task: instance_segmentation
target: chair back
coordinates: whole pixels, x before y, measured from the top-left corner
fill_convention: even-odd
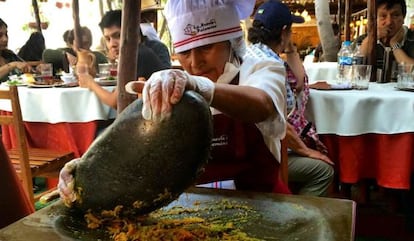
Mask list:
[[[23,185],[24,188],[32,202],[34,202],[33,195],[29,195],[33,192],[33,184],[30,165],[29,162],[29,154],[28,150],[26,132],[24,127],[24,123],[22,117],[20,103],[18,95],[18,86],[10,86],[8,90],[0,90],[0,99],[9,100],[11,105],[12,111],[11,115],[4,111],[0,111],[0,125],[13,125],[16,134],[17,144],[17,148],[19,151],[19,170]]]

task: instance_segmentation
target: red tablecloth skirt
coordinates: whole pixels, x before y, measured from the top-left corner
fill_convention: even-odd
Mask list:
[[[402,134],[366,134],[355,136],[339,136],[332,134],[326,134],[320,135],[321,140],[325,143],[328,148],[330,158],[336,162],[336,167],[339,173],[339,178],[342,183],[356,183],[360,180],[366,178],[371,178],[376,179],[378,185],[388,188],[399,189],[410,189],[410,178],[414,170],[414,133],[404,133]]]
[[[73,151],[76,157],[80,157],[88,148],[95,138],[97,127],[97,121],[90,121],[92,122],[78,123],[58,123],[54,124],[35,122],[25,122],[25,126],[27,133],[29,147],[48,148],[61,151]],[[16,147],[16,139],[14,130],[11,126],[7,127],[2,126],[3,142],[6,148]]]
[[[98,125],[98,121],[89,121],[91,122],[73,123],[56,123],[56,124],[37,122],[25,122],[25,128],[27,133],[28,143],[29,147],[43,148],[47,148],[60,151],[73,151],[76,158],[82,156],[86,151],[95,138]],[[15,132],[13,126],[2,126],[2,140],[6,149],[14,148],[17,146],[17,142]],[[57,186],[58,179],[56,178],[48,178],[47,180],[49,189]]]

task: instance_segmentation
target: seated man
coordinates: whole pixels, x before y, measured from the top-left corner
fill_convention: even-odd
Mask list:
[[[120,50],[121,22],[122,14],[120,10],[113,10],[106,13],[99,24],[104,36],[106,46],[110,54],[118,59],[119,57]],[[138,59],[137,76],[146,79],[150,77],[153,72],[164,69],[169,68],[169,66],[164,66],[154,52],[144,44],[140,43],[138,51]],[[80,87],[88,88],[96,93],[102,102],[114,108],[117,108],[117,101],[118,91],[116,88],[113,93],[108,91],[95,82],[92,76],[83,74],[78,76]]]
[[[414,32],[403,25],[407,10],[405,0],[376,0],[377,22],[377,43],[376,48],[377,68],[384,70],[384,61],[389,63],[388,67],[392,68],[390,78],[385,81],[392,79],[396,79],[396,71],[397,63],[414,63]],[[369,56],[369,48],[368,44],[369,40],[369,36],[363,40],[361,45],[360,50],[364,56]],[[391,59],[387,62],[384,58],[388,53]]]

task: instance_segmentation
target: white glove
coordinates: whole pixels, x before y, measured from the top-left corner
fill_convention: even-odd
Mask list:
[[[201,94],[208,103],[211,104],[213,98],[215,85],[212,81],[207,78],[199,76],[192,76],[181,70],[172,69],[170,70],[164,70],[153,73],[151,77],[145,83],[143,90],[143,105],[142,114],[144,119],[149,120],[159,121],[169,117],[171,115],[172,105],[177,104],[180,100],[185,90],[193,90]]]
[[[59,179],[58,188],[60,196],[66,206],[70,207],[72,203],[76,201],[77,196],[74,190],[75,179],[74,178],[72,174],[72,173],[76,167],[77,163],[79,162],[80,158],[76,158],[65,164],[65,165],[61,170],[59,175]]]

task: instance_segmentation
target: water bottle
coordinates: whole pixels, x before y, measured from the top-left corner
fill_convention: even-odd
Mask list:
[[[354,49],[353,54],[353,59],[352,64],[355,65],[361,65],[365,64],[365,57],[360,50],[360,44],[357,44]]]
[[[353,61],[352,57],[353,55],[351,47],[351,42],[349,41],[344,41],[342,44],[341,48],[338,53],[338,84],[351,84],[352,78],[352,61]]]

